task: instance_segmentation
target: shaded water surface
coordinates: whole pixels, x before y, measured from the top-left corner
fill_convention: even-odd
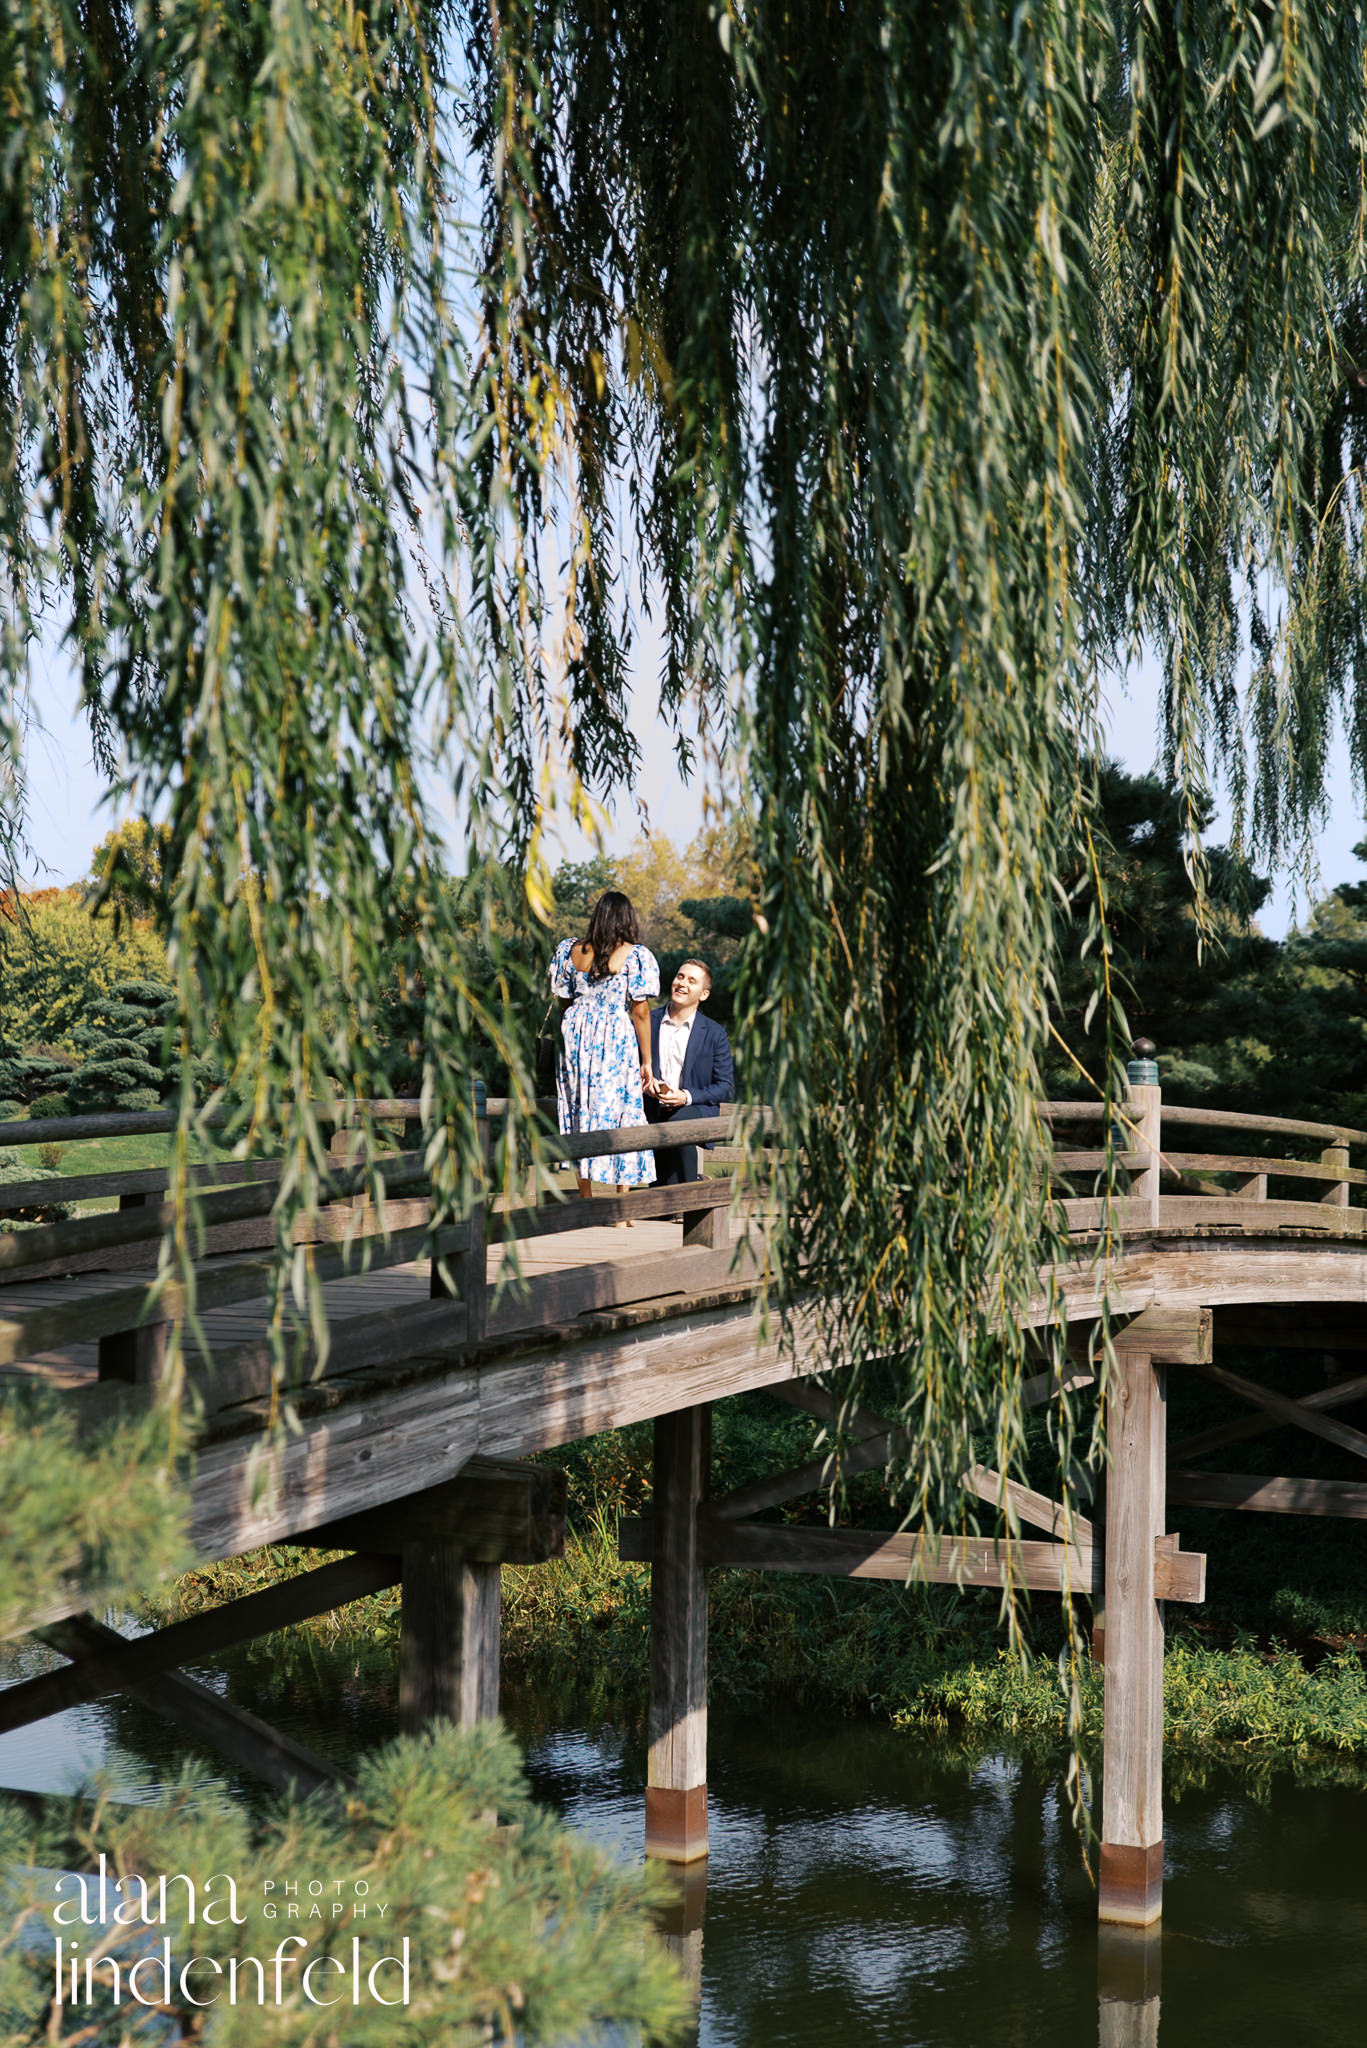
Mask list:
[[[1367,2041],[1367,1794],[1275,1782],[1261,1803],[1230,1773],[1169,1801],[1164,1929],[1159,1942],[1114,1935],[1099,1954],[1094,1902],[1063,1801],[1061,1774],[999,1754],[965,1756],[952,1741],[924,1741],[863,1723],[729,1722],[712,1717],[711,1850],[704,1892],[682,1901],[674,1932],[681,1955],[700,1969],[699,2048],[761,2043],[767,2048],[808,2048],[856,2036],[866,2048],[1057,2048],[1102,2042],[1105,2048],[1286,2048],[1362,2048]],[[643,1755],[610,1729],[529,1729],[528,1760],[534,1791],[587,1833],[629,1854],[640,1843]]]
[[[698,2048],[822,2048],[854,2038],[865,2048],[1113,2048],[1367,2048],[1367,1793],[1275,1781],[1260,1801],[1230,1772],[1168,1800],[1166,1912],[1161,1944],[1122,1941],[1098,1952],[1094,1895],[1081,1868],[1057,1769],[895,1732],[869,1723],[797,1718],[733,1719],[713,1711],[710,1860],[678,1890],[667,1932],[699,1988]],[[511,1691],[504,1708],[525,1749],[533,1792],[586,1834],[629,1860],[640,1855],[645,1757],[641,1739]],[[197,1674],[341,1762],[394,1732],[394,1684],[387,1660],[317,1653],[282,1675],[241,1654]],[[0,1740],[0,1783],[38,1791],[66,1791],[105,1768],[127,1796],[173,1779],[188,1751],[165,1724],[127,1700],[88,1707]],[[261,1792],[224,1771],[225,1785],[254,1802]]]

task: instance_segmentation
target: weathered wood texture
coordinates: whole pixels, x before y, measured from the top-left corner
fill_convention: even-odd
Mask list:
[[[399,1685],[400,1726],[404,1733],[415,1734],[438,1719],[469,1727],[498,1715],[500,1632],[499,1599],[501,1574],[499,1565],[470,1561],[458,1543],[439,1537],[405,1541],[402,1550],[403,1582]]]
[[[182,1672],[167,1672],[151,1678],[137,1678],[123,1687],[150,1709],[179,1725],[192,1739],[257,1776],[279,1790],[302,1795],[325,1788],[347,1788],[353,1783],[350,1774]],[[72,1617],[39,1631],[53,1646],[72,1656],[114,1654],[126,1646],[124,1637],[88,1616]]]
[[[1196,1433],[1169,1446],[1169,1462],[1181,1463],[1231,1443],[1246,1440],[1284,1426],[1282,1422],[1263,1411],[1248,1417]],[[1298,1397],[1298,1405],[1309,1410],[1323,1411],[1367,1399],[1367,1375],[1357,1375]]]
[[[1102,1826],[1099,1866],[1099,1917],[1104,1921],[1143,1925],[1161,1915],[1162,1835],[1161,1798],[1163,1626],[1155,1580],[1155,1543],[1163,1534],[1165,1511],[1165,1373],[1146,1350],[1119,1348],[1109,1394],[1107,1512],[1105,1558],[1105,1699]]]
[[[0,1690],[0,1734],[12,1730],[212,1655],[222,1650],[323,1613],[396,1583],[400,1575],[397,1555],[363,1554],[337,1560],[127,1642],[110,1631],[90,1650],[79,1650],[79,1639],[73,1639],[76,1661],[62,1668]]]
[[[1001,1474],[994,1469],[975,1466],[964,1474],[961,1483],[966,1490],[993,1506],[1002,1506],[1004,1491],[1020,1523],[1044,1530],[1047,1535],[1060,1539],[1068,1538],[1083,1547],[1090,1547],[1094,1541],[1091,1521],[1076,1512],[1067,1517],[1061,1504],[1015,1481],[1007,1481],[1004,1488]]]
[[[1154,1228],[1159,1224],[1160,1200],[1161,1111],[1162,1105],[1161,1090],[1156,1086],[1134,1086],[1129,1091],[1130,1100],[1125,1111],[1125,1141],[1133,1150],[1147,1154],[1149,1163],[1132,1177],[1132,1199],[1147,1211],[1145,1221]]]
[[[646,1853],[675,1863],[691,1862],[707,1854],[707,1655],[708,1579],[699,1539],[699,1509],[707,1495],[711,1437],[711,1405],[701,1404],[655,1419],[651,1571],[650,1708],[646,1832]]]
[[[451,1479],[476,1454],[519,1459],[608,1429],[652,1418],[669,1405],[687,1405],[791,1379],[795,1368],[776,1331],[760,1341],[758,1313],[751,1300],[725,1301],[671,1316],[621,1310],[604,1318],[605,1328],[549,1332],[486,1360],[412,1359],[407,1377],[359,1387],[341,1407],[304,1417],[269,1462],[261,1494],[249,1483],[239,1440],[211,1443],[200,1453],[194,1478],[192,1536],[201,1555],[224,1557]]]
[[[1213,1364],[1201,1364],[1188,1367],[1201,1377],[1260,1408],[1277,1422],[1290,1425],[1320,1437],[1357,1456],[1367,1458],[1367,1434],[1310,1406]]]
[[[863,1579],[1000,1587],[1008,1585],[1065,1594],[1089,1594],[1101,1585],[1101,1560],[1092,1545],[977,1536],[943,1537],[866,1530],[724,1522],[705,1514],[698,1519],[702,1554],[706,1566],[757,1569]],[[1152,1569],[1158,1597],[1193,1602],[1205,1598],[1205,1557],[1197,1552],[1155,1552]],[[624,1519],[619,1526],[619,1555],[627,1561],[648,1562],[654,1537],[650,1515]]]
[[[566,1535],[567,1476],[558,1468],[476,1457],[452,1480],[410,1495],[393,1498],[383,1505],[300,1533],[296,1540],[311,1546],[378,1550],[412,1541],[453,1543],[470,1562],[532,1564],[564,1555]]]
[[[181,1320],[189,1310],[185,1285],[172,1279],[151,1299],[149,1285],[125,1286],[99,1296],[0,1317],[0,1364],[33,1356],[62,1343],[89,1341],[146,1324]],[[393,1232],[387,1241],[371,1238],[363,1244],[331,1243],[314,1250],[311,1263],[319,1281],[406,1263],[424,1254],[432,1239],[425,1225]],[[241,1259],[197,1271],[194,1302],[199,1311],[261,1297],[269,1290],[275,1270],[274,1261]],[[459,1224],[436,1233],[439,1250],[462,1249],[468,1242],[468,1225]]]
[[[1287,1514],[1367,1519],[1367,1484],[1309,1478],[1179,1471],[1168,1474],[1167,1495],[1168,1504]]]

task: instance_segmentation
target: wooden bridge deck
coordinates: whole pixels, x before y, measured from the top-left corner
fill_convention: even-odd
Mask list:
[[[606,1281],[618,1302],[633,1301],[633,1275],[682,1252],[683,1223],[642,1219],[625,1232],[608,1225],[532,1240],[520,1248],[519,1275],[527,1283],[554,1274],[579,1275],[589,1269]],[[349,1318],[412,1307],[429,1299],[431,1260],[423,1257],[380,1271],[350,1276],[324,1283],[322,1294],[330,1324],[340,1328]],[[95,1384],[99,1375],[99,1339],[71,1341],[0,1367],[0,1380],[40,1380],[62,1390]],[[51,1279],[12,1283],[0,1295],[0,1308],[7,1316],[82,1301],[98,1301],[111,1287],[111,1273],[98,1269]],[[510,1334],[535,1325],[544,1315],[544,1293],[528,1306],[515,1286],[496,1291],[508,1257],[505,1245],[487,1248],[486,1281],[494,1302],[487,1322],[491,1334]],[[227,1351],[266,1336],[267,1316],[264,1300],[207,1310],[201,1321],[212,1351]],[[667,1299],[658,1272],[650,1271],[646,1280],[653,1298]],[[147,1266],[125,1268],[119,1278],[127,1283],[156,1269],[151,1261]],[[743,1225],[731,1228],[735,1243],[743,1236]]]

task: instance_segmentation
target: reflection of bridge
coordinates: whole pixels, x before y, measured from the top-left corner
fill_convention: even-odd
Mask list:
[[[756,1518],[822,1483],[822,1459],[721,1500],[707,1498],[709,1403],[762,1386],[834,1423],[834,1404],[809,1377],[819,1360],[799,1315],[791,1350],[761,1330],[756,1299],[763,1235],[732,1208],[727,1178],[585,1202],[495,1196],[437,1235],[434,1274],[421,1156],[387,1156],[382,1220],[337,1133],[331,1200],[298,1229],[328,1309],[329,1349],[303,1357],[287,1390],[298,1424],[278,1439],[271,1488],[255,1494],[248,1460],[276,1417],[265,1306],[278,1162],[201,1168],[204,1240],[194,1288],[203,1347],[189,1350],[188,1378],[204,1412],[193,1494],[193,1538],[206,1558],[277,1540],[328,1544],[350,1556],[130,1644],[91,1619],[78,1583],[57,1611],[9,1617],[9,1633],[37,1627],[72,1661],[0,1698],[0,1731],[112,1690],[129,1689],[274,1781],[317,1784],[337,1770],[179,1674],[179,1665],[402,1580],[401,1715],[410,1728],[435,1714],[473,1720],[497,1706],[499,1562],[547,1558],[563,1541],[563,1483],[528,1456],[624,1423],[655,1419],[653,1512],[622,1530],[623,1553],[653,1564],[652,1731],[646,1836],[654,1852],[684,1863],[706,1853],[706,1595],[708,1567],[729,1564],[864,1577],[1016,1584],[1093,1598],[1107,1668],[1100,1913],[1118,1923],[1151,1924],[1161,1909],[1162,1600],[1203,1598],[1205,1564],[1166,1532],[1169,1504],[1367,1518],[1367,1484],[1209,1472],[1201,1461],[1228,1443],[1289,1425],[1366,1456],[1367,1437],[1335,1412],[1367,1394],[1367,1371],[1297,1401],[1214,1362],[1222,1344],[1309,1347],[1339,1355],[1367,1350],[1367,1251],[1348,1148],[1367,1134],[1289,1121],[1162,1106],[1157,1085],[1136,1083],[1118,1140],[1087,1105],[1048,1105],[1071,1253],[1044,1279],[1039,1318],[1067,1309],[1071,1386],[1097,1377],[1086,1348],[1106,1288],[1115,1330],[1105,1531],[989,1471],[965,1475],[968,1489],[1009,1510],[1010,1534],[950,1538],[800,1527]],[[168,1326],[186,1310],[178,1287],[148,1288],[167,1213],[162,1170],[66,1178],[63,1199],[117,1198],[117,1208],[0,1237],[0,1370],[53,1386],[82,1429],[153,1404]],[[1245,1412],[1166,1451],[1165,1374],[1171,1366],[1215,1381]],[[165,1117],[126,1117],[0,1126],[0,1145],[168,1127]],[[665,1147],[719,1133],[704,1122],[564,1142],[565,1153]],[[889,1426],[862,1411],[846,1421],[846,1471],[882,1465]],[[3,1189],[7,1206],[51,1200],[51,1182]],[[1036,1405],[1059,1391],[1045,1372],[1025,1389]],[[1068,1149],[1061,1136],[1092,1126],[1094,1149]],[[411,1122],[416,1104],[375,1105]],[[501,1272],[516,1241],[522,1277]],[[1207,1151],[1172,1149],[1194,1131]]]

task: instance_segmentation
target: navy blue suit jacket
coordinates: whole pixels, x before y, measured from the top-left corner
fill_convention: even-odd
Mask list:
[[[674,1116],[717,1115],[722,1102],[735,1101],[735,1080],[732,1053],[725,1029],[698,1009],[693,1020],[679,1084],[692,1098],[691,1104],[678,1111],[665,1108],[652,1097],[646,1097],[646,1112],[649,1121],[662,1121]],[[663,1005],[651,1011],[652,1068],[658,1078],[660,1071],[660,1025],[668,1007]]]

